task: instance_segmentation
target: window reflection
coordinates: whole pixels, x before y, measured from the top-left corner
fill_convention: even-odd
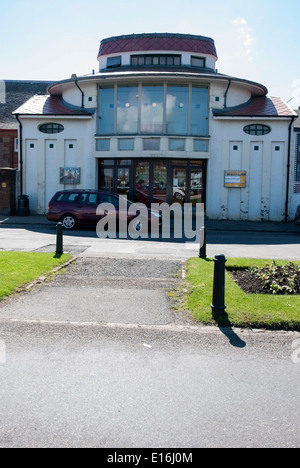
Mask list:
[[[167,134],[173,134],[184,135],[188,133],[188,121],[189,87],[169,86],[167,88],[166,113]]]
[[[141,96],[139,92],[139,86],[116,86],[116,98],[115,94],[115,88],[99,89],[99,135],[119,134],[121,135],[150,134],[184,135],[204,136],[208,135],[208,89],[189,86],[162,85],[141,87]],[[115,99],[118,104],[115,110]]]
[[[143,86],[142,91],[141,119],[141,133],[163,133],[163,118],[164,96],[164,90],[162,86]]]
[[[117,98],[117,132],[120,134],[133,134],[137,133],[138,129],[138,87],[118,87]]]
[[[99,120],[99,134],[114,134],[114,88],[108,88],[106,89],[100,89],[99,92],[100,107]]]
[[[146,205],[150,204],[149,203],[149,177],[150,179],[149,170],[149,162],[138,161],[136,165],[136,198],[137,202],[143,203]]]
[[[207,135],[208,131],[208,90],[204,88],[197,88],[193,87],[192,90],[191,120],[191,135]]]

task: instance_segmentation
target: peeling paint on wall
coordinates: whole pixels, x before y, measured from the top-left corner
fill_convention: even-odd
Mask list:
[[[269,198],[262,198],[261,201],[261,220],[263,221],[267,221],[269,220],[270,210],[270,202]]]
[[[221,205],[220,210],[220,219],[227,219],[228,217],[228,207],[225,205]]]
[[[241,220],[246,221],[249,219],[249,213],[248,208],[249,210],[248,203],[249,202],[241,200],[241,206],[240,211],[241,215]]]

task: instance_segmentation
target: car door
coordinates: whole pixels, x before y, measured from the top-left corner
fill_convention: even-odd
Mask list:
[[[89,193],[85,192],[80,195],[80,197],[77,203],[77,208],[80,213],[80,216],[83,224],[89,225],[93,225],[97,223],[97,217],[96,213],[99,202],[99,198],[98,193],[94,192]]]

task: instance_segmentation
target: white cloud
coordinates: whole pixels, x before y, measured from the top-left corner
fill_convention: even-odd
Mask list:
[[[243,18],[238,18],[234,20],[233,19],[233,24],[237,27],[238,35],[242,45],[243,45],[243,53],[246,54],[247,60],[251,63],[253,59],[252,56],[252,47],[255,41],[255,39],[252,33],[252,28],[248,26],[248,25],[247,21]]]

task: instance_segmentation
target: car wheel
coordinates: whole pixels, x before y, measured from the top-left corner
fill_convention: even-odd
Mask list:
[[[61,220],[64,229],[69,230],[75,229],[76,225],[77,225],[77,221],[75,217],[75,216],[68,214],[69,215],[64,215]]]

